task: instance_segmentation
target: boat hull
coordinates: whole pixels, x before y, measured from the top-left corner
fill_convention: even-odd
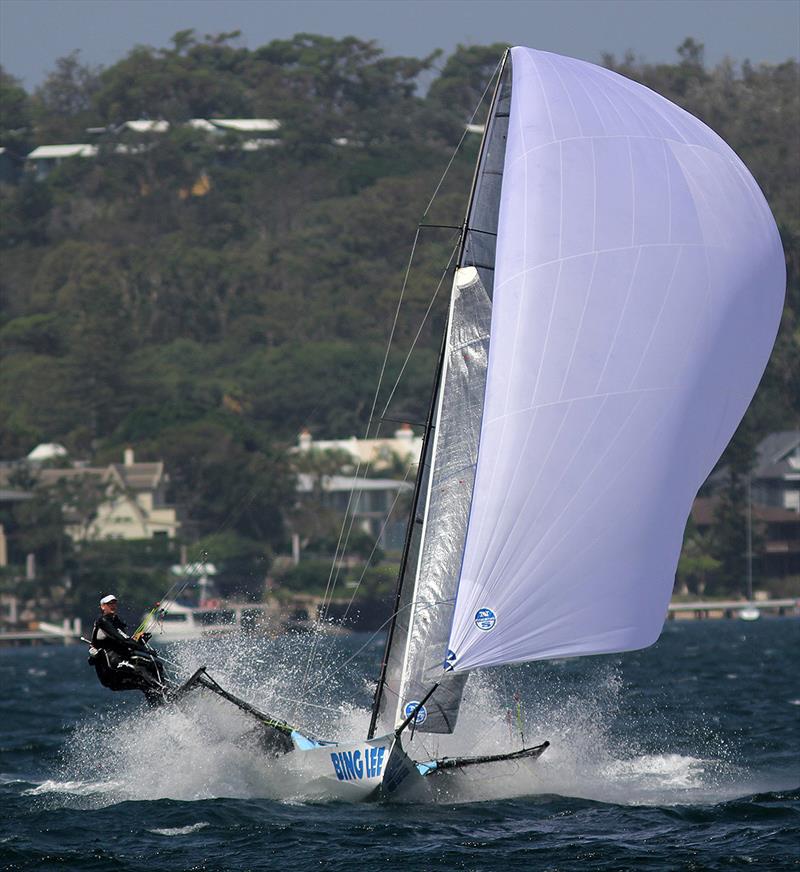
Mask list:
[[[302,794],[309,798],[357,802],[391,798],[410,780],[422,780],[414,763],[406,755],[399,740],[391,734],[373,740],[347,743],[328,743],[305,749],[300,748],[276,761],[291,780],[303,785]]]

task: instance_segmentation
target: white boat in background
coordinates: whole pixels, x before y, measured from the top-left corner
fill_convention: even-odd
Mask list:
[[[242,631],[256,631],[267,632],[271,612],[265,606],[251,603],[226,603],[218,601],[208,602],[201,606],[185,606],[174,602],[164,601],[148,626],[152,635],[151,642],[160,643],[216,637]]]
[[[739,619],[746,621],[754,621],[759,619],[761,615],[760,611],[753,603],[754,594],[753,589],[753,553],[752,530],[752,511],[751,478],[748,474],[747,481],[747,551],[746,555],[747,565],[747,576],[746,591],[748,604],[737,612]]]

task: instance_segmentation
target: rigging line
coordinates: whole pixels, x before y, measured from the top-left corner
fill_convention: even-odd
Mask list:
[[[322,601],[322,606],[318,613],[316,623],[321,630],[331,601],[338,577],[337,563],[347,546],[355,517],[355,510],[350,514],[350,508],[354,500],[355,486],[350,492],[331,568]],[[320,634],[316,634],[306,660],[301,687],[301,695],[305,692],[310,671],[316,656]],[[361,468],[361,460],[359,459],[354,477],[357,481]],[[365,474],[369,471],[370,464],[367,464]],[[348,525],[348,513],[351,517]],[[345,536],[345,527],[348,528]],[[367,434],[370,429],[368,424]]]
[[[427,320],[440,291],[445,278],[449,272],[457,252],[460,245],[460,239],[454,246],[447,264],[441,276],[423,317],[402,365],[380,417],[383,418],[391,403],[395,394]]]
[[[370,415],[369,422],[371,423],[377,403],[378,394],[382,381],[390,348],[392,343],[401,306],[407,285],[411,267],[418,243],[421,226],[421,221],[417,227],[406,269],[386,351]],[[448,163],[422,215],[422,220],[427,215],[462,145],[467,134],[467,126],[465,126],[458,143],[452,153]],[[468,125],[473,122],[484,101],[493,81],[502,68],[503,59],[497,65],[472,113]]]
[[[418,243],[420,230],[418,226],[406,268],[397,305],[372,404],[364,438],[367,439],[375,417],[375,411],[398,321],[400,311],[407,287],[411,268]],[[326,613],[328,608],[325,604],[332,597],[338,577],[336,567],[340,553],[346,550],[355,517],[355,512],[351,514],[348,528],[348,514],[353,501],[354,487],[351,491],[340,531],[334,558],[323,598],[323,608],[322,613]],[[384,412],[388,409],[416,344],[440,290],[443,281],[449,269],[458,246],[458,242],[455,246],[426,311],[392,390]],[[316,639],[307,660],[303,681],[303,688],[316,653]],[[354,476],[354,481],[358,480],[361,468],[360,458]],[[367,464],[364,475],[365,479],[372,464]]]
[[[342,524],[328,581],[323,599],[323,608],[319,616],[319,624],[324,621],[333,597],[333,593],[338,582],[341,565],[336,566],[345,554],[355,520],[356,508],[364,488],[359,489],[356,483],[359,479],[362,462],[359,457],[353,477],[354,486],[350,490]],[[362,480],[366,481],[372,466],[371,460],[364,465],[364,475]],[[348,527],[345,535],[345,527]],[[369,433],[369,424],[367,434]]]
[[[304,690],[311,691],[326,683],[336,675],[363,652],[378,636],[395,617],[401,611],[409,607],[407,605],[391,615],[381,625],[353,655],[343,662],[335,669],[327,674],[321,679]]]
[[[407,264],[387,344],[367,424],[365,439],[368,436],[374,417],[378,399],[384,376],[399,317],[399,314],[408,284],[409,277],[420,235],[420,226],[418,225]],[[443,182],[452,165],[456,155],[461,147],[467,134],[466,125],[460,139],[427,205],[422,217],[424,219],[437,196]],[[470,118],[469,124],[473,122],[498,72],[502,69],[503,61],[499,61],[493,74],[490,78]],[[323,600],[323,605],[331,590],[331,582],[338,557],[334,557],[334,560]],[[303,682],[303,688],[316,650],[316,640],[306,664]],[[336,553],[338,556],[339,548],[347,522],[347,514],[345,514],[339,536]],[[348,541],[353,522],[351,521],[345,541],[345,548]],[[390,401],[396,391],[399,377],[391,392]],[[437,294],[447,270],[446,269],[437,288]],[[422,324],[414,341],[414,345],[422,331]],[[403,365],[402,374],[408,362],[408,357]],[[426,320],[433,302],[432,300],[428,311],[425,315]],[[358,467],[355,475],[358,476]],[[347,503],[349,510],[350,502]],[[450,260],[452,261],[452,254]]]
[[[472,233],[495,237],[496,238],[498,234],[494,231],[482,229],[468,225],[459,225],[461,226],[438,224],[421,224],[418,226],[422,229],[434,228],[435,229],[448,229],[461,232],[465,231]],[[483,176],[492,175],[494,173],[485,172]],[[501,172],[493,175],[502,176]]]
[[[411,252],[409,256],[390,332],[385,353],[380,371],[367,426],[367,434],[373,419],[389,356],[399,318],[400,311],[407,287],[411,268],[418,243],[421,228],[417,227],[415,234]]]
[[[371,407],[364,439],[368,438],[374,417],[381,388],[401,309],[408,283],[411,268],[419,240],[420,228],[417,227],[407,264],[384,355]],[[351,491],[339,535],[334,559],[323,599],[324,604],[331,590],[331,581],[333,577],[341,544],[344,536],[344,547],[346,548],[352,528],[352,520],[346,536],[347,516],[353,497],[353,492]],[[307,675],[316,652],[316,645],[313,645],[307,662],[303,682],[304,687]],[[360,459],[353,480],[358,478],[361,464]]]
[[[420,422],[409,420],[408,418],[402,419],[397,419],[386,416],[383,416],[378,419],[379,424],[388,423],[398,424],[402,425],[409,424],[418,427],[424,427],[426,422]]]
[[[409,609],[416,604],[419,606],[420,611],[430,608],[433,608],[443,604],[452,604],[452,600],[446,600],[427,602],[420,607],[418,602],[413,600],[393,612],[374,632],[367,640],[362,647],[358,649],[355,653],[318,681],[304,689],[310,691],[325,684],[339,673],[351,662],[363,652],[374,640],[400,613]]]
[[[495,78],[502,67],[504,57],[496,66],[492,76],[490,76],[486,86],[470,118],[469,122],[465,126],[458,143],[455,148],[445,169],[423,214],[423,218],[427,215],[457,155],[468,133],[468,126],[472,124],[486,97]]]
[[[356,508],[361,497],[364,492],[363,488],[359,489],[354,488],[351,492],[351,496],[355,494],[353,511],[350,513],[350,499],[345,514],[345,524],[347,531],[342,542],[341,535],[334,558],[334,563],[332,567],[332,581],[329,594],[326,590],[326,596],[323,600],[323,607],[319,614],[319,623],[322,624],[327,618],[337,584],[341,573],[343,560],[355,522],[356,514]]]
[[[347,619],[355,597],[377,548],[381,536],[386,528],[389,518],[396,504],[400,494],[398,489],[386,519],[377,536],[371,552],[367,559],[364,568],[346,608],[342,621]],[[330,598],[326,601],[323,597],[323,609],[318,622],[320,626],[326,620],[335,587],[338,582],[339,572],[338,567],[330,591]],[[350,516],[350,522],[344,545],[341,550],[341,556],[345,553],[355,519],[355,509]],[[309,659],[309,668],[316,654],[317,638]],[[348,506],[345,513],[346,519],[355,490],[355,487],[349,495]],[[337,542],[337,550],[334,559],[334,566],[340,558],[339,545]],[[407,466],[403,481],[405,482],[410,474],[411,466]],[[367,477],[372,463],[368,463],[365,470],[364,481]],[[356,478],[360,467],[360,460],[356,472]],[[380,422],[376,434],[380,431]],[[326,598],[329,591],[326,587]],[[359,496],[364,490],[358,491]],[[329,654],[329,659],[334,655]]]
[[[338,564],[346,551],[355,520],[355,509],[350,513],[351,506],[357,501],[356,494],[360,495],[363,491],[354,486],[350,491],[331,568],[322,602],[322,607],[318,614],[317,624],[321,627],[327,616],[341,568]],[[315,657],[319,639],[315,638],[307,660],[303,678],[303,690],[307,679],[308,673]],[[371,468],[371,461],[364,465],[359,457],[353,479],[358,482],[363,464],[365,481]],[[373,418],[371,413],[365,437],[368,436]]]
[[[400,488],[396,492],[395,497],[383,523],[372,550],[366,562],[360,577],[354,589],[342,619],[342,624],[346,621],[355,598],[377,548],[382,535],[387,527],[393,511],[398,501],[400,494]],[[404,484],[407,480],[413,465],[408,465],[403,480]]]
[[[200,572],[200,568],[206,566],[208,554],[204,551],[201,555],[201,560],[193,562],[189,571],[175,581],[151,610],[147,613],[133,635],[149,632],[150,627],[160,622],[154,617],[156,612],[166,613],[169,609],[158,609],[163,602],[175,602],[177,598],[195,578]]]

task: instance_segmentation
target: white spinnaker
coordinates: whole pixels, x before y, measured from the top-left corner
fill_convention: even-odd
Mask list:
[[[645,87],[591,64],[524,48],[512,49],[512,103],[500,209],[488,379],[474,494],[450,642],[457,671],[495,664],[636,649],[653,643],[660,633],[671,592],[684,528],[696,491],[716,462],[748,406],[769,357],[780,320],[785,288],[784,258],[774,220],[757,184],[734,152],[702,122]]]

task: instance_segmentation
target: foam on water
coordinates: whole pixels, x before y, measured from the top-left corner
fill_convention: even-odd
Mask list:
[[[210,825],[208,822],[203,821],[183,827],[152,829],[147,830],[152,834],[170,837],[174,836],[189,835]]]
[[[455,737],[405,733],[404,745],[415,759],[426,760],[449,756],[494,754],[518,750],[523,737],[528,747],[548,739],[551,745],[540,759],[473,767],[428,778],[412,801],[466,802],[538,794],[555,794],[628,805],[663,805],[721,801],[759,790],[746,770],[732,763],[724,743],[697,742],[702,751],[694,755],[654,750],[661,727],[654,713],[642,738],[631,732],[627,713],[620,714],[625,692],[618,670],[605,662],[577,684],[568,667],[552,664],[536,672],[516,674],[525,699],[519,712],[503,671],[471,676]],[[114,710],[82,725],[71,738],[58,776],[32,789],[32,794],[58,797],[58,802],[97,807],[128,800],[199,800],[219,797],[264,798],[293,802],[325,798],[297,779],[286,759],[270,760],[261,746],[262,727],[228,703],[200,690],[176,704],[157,709]],[[359,664],[314,686],[308,679],[305,658],[310,639],[290,636],[271,642],[233,636],[216,645],[176,645],[167,653],[186,675],[202,664],[224,687],[273,715],[297,724],[316,737],[345,741],[365,736],[369,719],[368,707],[352,702],[353,689],[367,690]],[[328,676],[324,663],[314,674]]]

